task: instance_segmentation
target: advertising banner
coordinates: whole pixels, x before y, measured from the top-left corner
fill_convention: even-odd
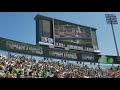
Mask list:
[[[101,55],[96,56],[98,57],[98,61],[99,63],[108,64],[114,64],[116,60],[116,57],[114,56]]]
[[[0,38],[0,45],[1,43],[0,48],[2,50],[4,50],[17,53],[20,53],[34,55],[43,55],[43,48],[39,46],[37,46],[30,44],[19,42],[16,41],[3,38]]]
[[[115,64],[120,64],[120,56],[115,56]]]
[[[25,43],[19,42],[16,41],[3,38],[0,38],[0,50],[4,50],[6,51],[18,53],[25,54],[33,55],[38,56],[47,57],[51,58],[62,59],[76,61],[89,62],[93,62],[97,63],[97,62],[105,64],[120,64],[120,57],[115,56],[101,55],[97,55],[92,53],[86,52],[82,52],[74,50],[67,50],[59,48],[50,48],[45,46],[35,45]]]

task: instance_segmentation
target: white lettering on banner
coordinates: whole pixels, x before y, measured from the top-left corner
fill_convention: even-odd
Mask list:
[[[92,48],[85,47],[85,50],[92,51],[94,51],[94,49]]]
[[[29,47],[26,46],[26,50],[29,50]]]
[[[7,41],[6,43],[6,47],[8,47],[12,49],[17,48],[15,49],[21,50],[25,50],[25,46],[22,45],[14,42]]]
[[[39,54],[43,54],[43,52],[42,48],[34,47],[29,47],[29,50],[33,53]]]
[[[25,51],[23,50],[30,51],[32,52],[30,53],[43,54],[43,49],[41,47],[31,46],[27,46],[27,45],[14,42],[10,41],[6,41],[6,46],[9,50],[10,49],[22,50]]]
[[[7,41],[6,43],[6,47],[8,47],[12,49],[13,49],[12,44],[11,46],[11,42]]]
[[[63,52],[53,51],[49,51],[49,55],[59,57],[72,59],[77,59],[77,54],[75,53]]]
[[[36,51],[36,54],[43,54],[43,51]]]
[[[72,45],[67,45],[68,48],[72,49],[83,50],[83,47]]]
[[[61,43],[55,43],[56,46],[65,47],[65,44]]]
[[[94,55],[82,54],[82,60],[85,60],[94,61]]]
[[[117,56],[117,61],[120,61],[120,56]]]
[[[73,45],[61,43],[56,42],[55,45],[59,47],[66,47],[70,49],[81,50],[90,51],[94,51],[94,49],[92,48],[85,47]]]

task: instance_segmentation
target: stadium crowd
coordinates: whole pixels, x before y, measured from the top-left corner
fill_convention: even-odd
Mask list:
[[[117,66],[117,68],[115,68],[105,69],[105,70],[98,68],[89,68],[89,67],[85,65],[85,66],[76,65],[69,63],[67,65],[62,62],[53,61],[47,60],[37,60],[28,58],[24,56],[20,56],[12,55],[8,58],[3,57],[5,56],[0,56],[0,78],[120,78],[120,71]]]

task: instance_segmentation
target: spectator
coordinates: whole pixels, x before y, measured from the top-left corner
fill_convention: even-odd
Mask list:
[[[72,64],[65,64],[62,62],[58,62],[45,60],[37,61],[34,58],[33,60],[27,57],[23,56],[11,55],[11,57],[7,59],[3,58],[3,56],[0,56],[0,78],[119,78],[120,76],[120,72],[119,67],[113,67],[110,69],[103,70],[99,68],[89,68],[86,64],[84,67]],[[116,73],[113,73],[114,72]]]

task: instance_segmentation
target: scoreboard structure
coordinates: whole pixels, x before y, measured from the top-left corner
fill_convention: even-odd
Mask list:
[[[48,17],[44,16],[38,14],[38,15],[35,16],[36,26],[36,45],[31,44],[17,41],[4,38],[0,37],[0,50],[7,51],[9,56],[9,52],[24,54],[30,55],[33,56],[38,56],[44,58],[49,58],[65,60],[71,61],[84,62],[96,63],[111,64],[120,64],[120,57],[117,56],[101,55],[98,47],[96,31],[97,29],[92,27],[81,25],[65,21]]]
[[[75,50],[79,51],[92,52],[98,54],[100,53],[98,46],[97,39],[96,30],[97,30],[96,28],[80,25],[73,23],[57,19],[44,16],[37,14],[34,19],[35,19],[36,23],[36,44],[39,45],[43,45],[48,46],[52,48],[61,48],[67,50]]]

